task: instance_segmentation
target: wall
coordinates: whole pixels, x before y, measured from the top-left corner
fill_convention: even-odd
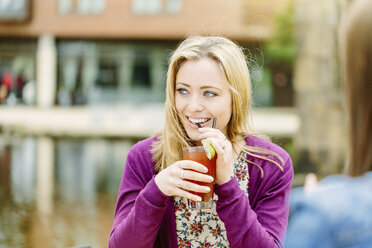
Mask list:
[[[296,20],[297,54],[294,83],[296,102],[301,121],[301,125],[295,139],[296,154],[295,161],[297,173],[315,172],[321,176],[341,172],[344,163],[346,139],[345,124],[344,97],[342,81],[340,70],[338,38],[338,27],[341,16],[346,4],[344,0],[296,0]]]
[[[182,7],[178,13],[163,13],[152,15],[139,15],[132,12],[131,0],[106,0],[103,12],[96,14],[59,14],[58,7],[58,0],[32,0],[32,12],[30,21],[23,23],[0,23],[0,36],[37,36],[42,33],[50,33],[58,37],[104,38],[159,39],[159,38],[180,39],[187,34],[216,34],[225,35],[236,39],[243,40],[254,38],[266,38],[270,33],[274,13],[278,12],[285,7],[288,0],[277,0],[273,1],[265,0],[258,1],[236,0],[227,1],[223,0],[181,0]]]

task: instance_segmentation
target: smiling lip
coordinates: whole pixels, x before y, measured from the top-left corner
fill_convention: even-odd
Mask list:
[[[193,127],[198,127],[199,129],[202,125],[203,126],[211,120],[211,118],[194,118],[187,116],[186,117],[188,121]]]

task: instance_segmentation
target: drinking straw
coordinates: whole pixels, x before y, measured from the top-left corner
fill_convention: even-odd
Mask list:
[[[213,118],[212,128],[215,128],[216,122],[216,117]],[[198,128],[202,128],[202,127],[197,121],[196,124],[198,127]]]

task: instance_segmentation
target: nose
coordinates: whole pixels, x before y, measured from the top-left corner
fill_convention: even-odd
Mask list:
[[[201,98],[197,96],[193,96],[190,100],[189,105],[188,103],[188,108],[190,112],[199,112],[203,111],[204,107],[204,103],[203,103],[202,99],[199,99]]]

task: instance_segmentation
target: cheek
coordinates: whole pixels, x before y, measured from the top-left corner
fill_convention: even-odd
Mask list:
[[[226,126],[229,121],[231,117],[232,111],[231,113],[231,109],[227,109],[221,113],[221,116],[222,118],[225,123]]]
[[[183,97],[175,97],[175,106],[177,113],[181,114],[184,111],[187,104],[185,103],[184,99],[181,98]]]
[[[180,99],[177,97],[175,97],[175,105],[177,112],[181,112],[181,106]]]
[[[214,103],[214,105],[213,110],[214,108],[216,112],[217,111],[222,115],[230,115],[228,114],[232,112],[232,106],[231,99],[227,98],[228,99],[224,98],[226,99],[222,99],[217,102]]]
[[[224,126],[226,126],[230,120],[232,113],[232,108],[231,103],[229,104],[224,103],[220,104],[214,108],[215,112],[217,109],[218,113],[216,113],[218,119],[219,116],[220,120],[220,124]]]

